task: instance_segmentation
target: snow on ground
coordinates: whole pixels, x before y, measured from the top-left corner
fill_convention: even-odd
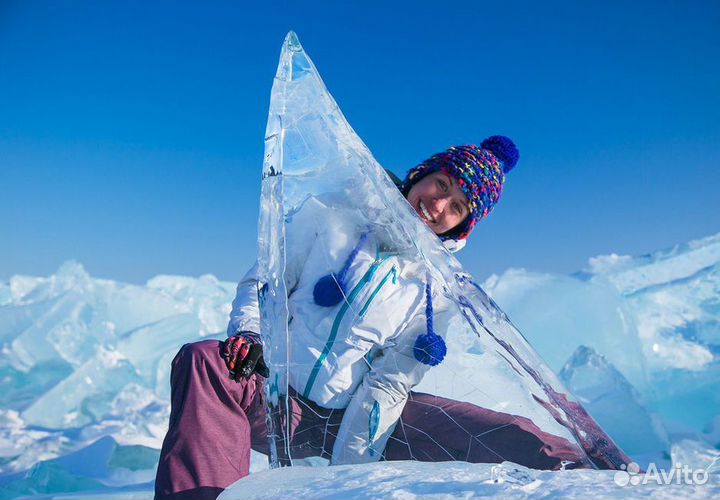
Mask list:
[[[720,494],[720,475],[710,475],[705,485],[672,484],[660,486],[653,481],[646,484],[620,486],[615,481],[615,471],[578,470],[553,472],[532,470],[507,462],[497,465],[450,462],[434,463],[410,462],[385,462],[365,465],[329,467],[297,467],[264,471],[240,480],[221,494],[220,499],[275,500],[291,499],[304,500],[388,499],[409,500],[413,499],[512,498],[655,498],[717,498]],[[630,475],[620,471],[619,482]]]
[[[419,499],[508,498],[556,499],[575,498],[595,498],[614,499],[637,498],[668,499],[707,499],[720,497],[720,474],[709,474],[706,484],[684,484],[673,479],[669,484],[662,483],[661,476],[631,475],[621,472],[587,470],[551,471],[540,471],[528,469],[509,462],[497,465],[454,462],[428,463],[407,461],[330,467],[316,467],[298,466],[255,473],[233,484],[220,495],[219,500],[311,500],[386,499],[409,500]],[[69,495],[53,495],[35,498],[74,499],[153,499],[152,484],[140,489],[116,489],[112,491],[92,491]],[[637,478],[638,484],[629,484],[631,477]]]

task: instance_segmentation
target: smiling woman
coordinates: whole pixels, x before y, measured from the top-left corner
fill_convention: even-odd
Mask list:
[[[493,136],[484,140],[480,146],[471,145],[455,146],[433,156],[408,172],[401,188],[403,193],[423,221],[443,240],[463,241],[467,238],[476,224],[490,213],[499,200],[506,174],[516,165],[519,158],[519,152],[512,140],[504,136]]]
[[[407,196],[409,202],[423,220],[436,234],[440,235],[458,226],[467,216],[469,212],[468,205],[468,198],[451,176],[442,171],[438,171],[425,177],[411,188]]]

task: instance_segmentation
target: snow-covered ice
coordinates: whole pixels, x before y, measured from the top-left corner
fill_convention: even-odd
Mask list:
[[[679,437],[688,434],[705,435],[713,447],[720,443],[716,435],[713,439],[704,431],[720,413],[720,239],[719,234],[639,257],[610,255],[590,258],[588,268],[570,276],[534,272],[522,269],[512,269],[485,279],[484,287],[509,315],[552,368],[560,372],[578,345],[590,347],[631,384],[642,396],[642,405],[661,420],[666,431]],[[606,427],[621,425],[611,411],[607,417],[594,414],[600,424]],[[640,451],[617,435],[613,437],[632,455]]]

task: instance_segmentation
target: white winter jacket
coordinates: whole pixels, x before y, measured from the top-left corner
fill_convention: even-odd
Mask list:
[[[427,331],[425,287],[428,279],[423,265],[403,256],[403,252],[391,248],[367,227],[356,227],[346,224],[350,214],[339,209],[329,212],[323,202],[311,197],[286,228],[286,285],[288,292],[290,354],[294,368],[288,381],[297,392],[324,408],[346,409],[330,460],[332,464],[373,462],[379,459],[403,409],[410,391],[431,367],[416,360],[413,350],[417,337]],[[255,264],[238,285],[228,329],[228,336],[245,330],[260,333],[258,303],[257,266]],[[348,270],[345,289],[346,300],[333,307],[318,306],[314,301],[313,292],[318,280],[332,272],[338,273],[362,238],[363,232],[368,234]],[[434,285],[432,302],[435,332],[445,338],[448,302]]]

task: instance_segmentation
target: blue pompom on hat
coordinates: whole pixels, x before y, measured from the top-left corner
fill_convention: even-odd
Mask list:
[[[513,141],[508,137],[500,135],[491,136],[482,141],[480,147],[491,151],[498,159],[502,164],[503,172],[507,173],[515,167],[519,159],[519,152]]]

